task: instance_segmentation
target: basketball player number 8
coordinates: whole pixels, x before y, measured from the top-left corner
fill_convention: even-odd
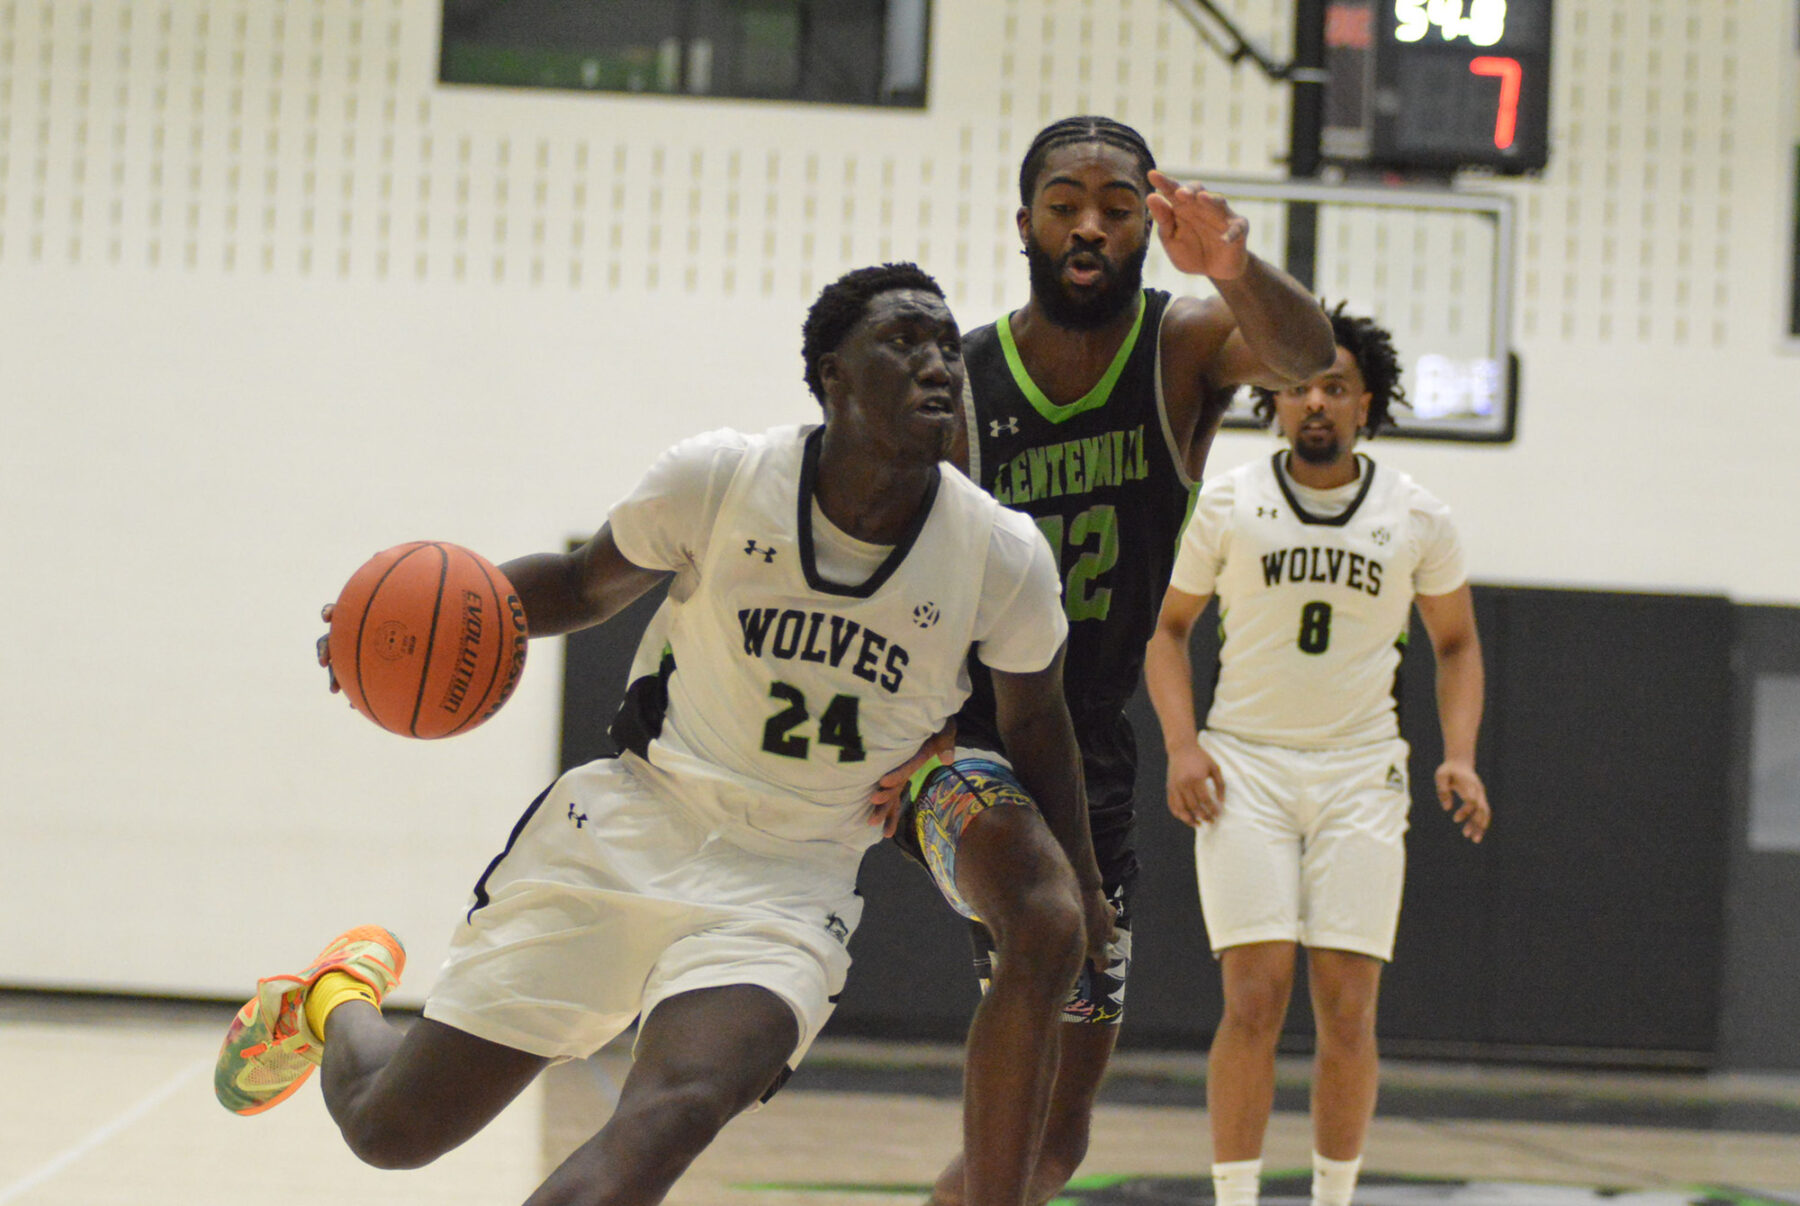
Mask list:
[[[1317,655],[1325,652],[1329,645],[1332,610],[1330,603],[1315,600],[1304,605],[1300,613],[1300,625],[1297,640],[1298,648],[1304,653]]]

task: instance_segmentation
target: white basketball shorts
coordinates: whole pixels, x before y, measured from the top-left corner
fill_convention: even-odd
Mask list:
[[[1220,817],[1196,830],[1196,861],[1202,908],[1213,952],[1258,941],[1294,941],[1309,948],[1344,950],[1391,960],[1406,868],[1404,841],[1410,803],[1407,742],[1397,739],[1344,749],[1304,750],[1251,742],[1206,729],[1198,740],[1220,767],[1226,787]]]
[[[482,876],[424,1015],[487,1040],[550,1058],[582,1058],[596,1051],[668,997],[696,989],[749,984],[763,986],[788,1003],[798,1019],[800,1040],[788,1064],[795,1067],[830,1015],[850,964],[847,942],[862,912],[853,881],[810,862],[745,851],[648,786],[622,759],[601,759],[566,773],[526,812],[504,851]]]

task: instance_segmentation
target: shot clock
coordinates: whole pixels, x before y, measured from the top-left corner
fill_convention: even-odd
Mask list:
[[[1552,0],[1331,0],[1327,7],[1328,112],[1324,141],[1327,156],[1389,168],[1454,169],[1475,166],[1509,174],[1540,170],[1547,161]]]

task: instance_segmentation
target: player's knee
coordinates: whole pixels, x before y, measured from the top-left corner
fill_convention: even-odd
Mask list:
[[[1045,891],[1037,894],[1024,935],[1024,956],[1041,964],[1046,977],[1065,990],[1079,970],[1085,943],[1085,927],[1079,900],[1071,893]]]
[[[725,1086],[703,1078],[691,1078],[662,1085],[632,1103],[621,1103],[621,1113],[629,1113],[631,1126],[640,1133],[638,1141],[660,1147],[679,1138],[697,1153],[735,1116],[755,1101],[756,1093],[733,1086]]]
[[[1019,896],[1004,923],[995,927],[997,975],[1032,976],[1065,991],[1079,969],[1086,936],[1080,902],[1070,885],[1057,881],[1040,885]]]
[[[407,1170],[420,1168],[432,1162],[452,1145],[443,1142],[428,1125],[423,1112],[409,1118],[365,1112],[353,1117],[339,1120],[340,1132],[351,1152],[364,1163],[382,1170]]]
[[[1285,1020],[1291,982],[1277,977],[1254,976],[1241,978],[1227,987],[1224,997],[1224,1019],[1227,1023],[1259,1034],[1278,1033]]]
[[[1316,999],[1314,1007],[1315,1023],[1321,1041],[1329,1041],[1338,1046],[1350,1046],[1373,1041],[1375,1032],[1376,1010],[1374,999],[1360,994],[1343,994]]]
[[[1315,1021],[1321,1039],[1341,1048],[1373,1041],[1376,1019],[1380,964],[1365,957],[1332,953],[1315,953],[1312,964],[1312,992]]]

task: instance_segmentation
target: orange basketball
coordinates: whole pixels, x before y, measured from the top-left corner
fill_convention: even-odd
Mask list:
[[[470,550],[445,542],[425,541],[400,545],[375,555],[350,578],[336,602],[329,630],[330,667],[350,704],[387,731],[418,738],[438,738],[468,731],[492,716],[514,691],[524,664],[528,637],[522,605],[509,582],[495,566]]]

